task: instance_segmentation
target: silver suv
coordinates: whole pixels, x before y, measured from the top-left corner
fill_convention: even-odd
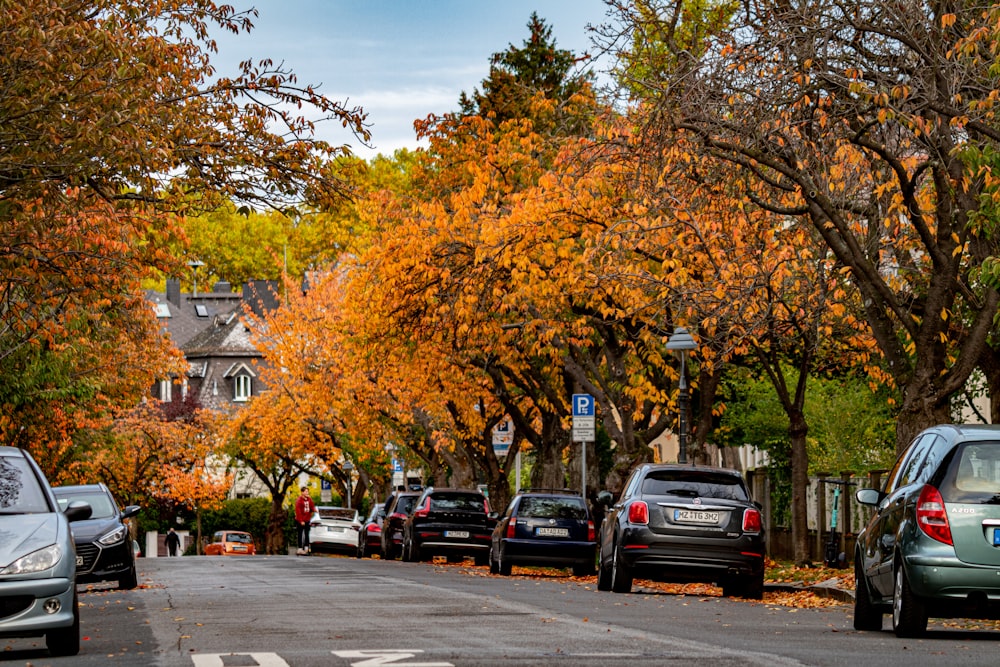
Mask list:
[[[76,556],[69,522],[89,518],[91,505],[80,501],[71,502],[62,513],[43,473],[28,453],[18,448],[0,446],[0,533],[5,537],[0,543],[0,638],[45,636],[46,647],[53,656],[77,655],[80,647],[80,620],[75,582]]]

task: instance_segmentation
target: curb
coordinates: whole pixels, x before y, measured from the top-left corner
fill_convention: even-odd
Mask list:
[[[853,603],[855,599],[853,590],[848,590],[840,587],[840,578],[834,578],[812,585],[805,585],[799,582],[791,583],[769,583],[765,582],[765,591],[794,592],[808,591],[819,596],[838,600],[842,602]]]

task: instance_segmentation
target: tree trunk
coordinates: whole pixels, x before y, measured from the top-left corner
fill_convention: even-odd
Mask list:
[[[952,422],[950,395],[941,393],[926,372],[923,378],[916,377],[903,388],[903,397],[897,419],[897,431],[896,454],[900,454],[923,429],[939,424]]]
[[[808,456],[806,446],[806,438],[808,431],[808,426],[803,413],[798,410],[789,415],[790,419],[791,471],[792,487],[791,510],[793,553],[795,563],[801,566],[809,563],[807,488],[808,490]]]
[[[265,552],[268,554],[284,554],[286,551],[286,545],[284,533],[284,528],[287,517],[287,512],[283,506],[283,496],[278,494],[272,494],[272,500],[271,509],[265,542]]]

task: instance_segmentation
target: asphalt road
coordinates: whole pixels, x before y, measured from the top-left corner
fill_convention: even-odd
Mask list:
[[[261,556],[248,558],[196,557],[140,560],[140,588],[132,591],[90,590],[81,596],[83,644],[79,657],[50,659],[41,640],[0,640],[0,665],[219,667],[375,667],[379,665],[434,667],[549,665],[591,667],[665,665],[907,665],[997,665],[1000,633],[943,631],[936,625],[924,640],[898,640],[890,632],[858,633],[851,628],[851,608],[797,609],[758,602],[644,592],[626,595],[598,592],[594,580],[584,584],[565,578],[502,578],[470,564],[463,567],[332,557]]]

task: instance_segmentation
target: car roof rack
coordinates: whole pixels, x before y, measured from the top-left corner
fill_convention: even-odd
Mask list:
[[[567,488],[556,488],[534,487],[522,488],[520,493],[544,493],[559,494],[582,495],[579,490]]]

